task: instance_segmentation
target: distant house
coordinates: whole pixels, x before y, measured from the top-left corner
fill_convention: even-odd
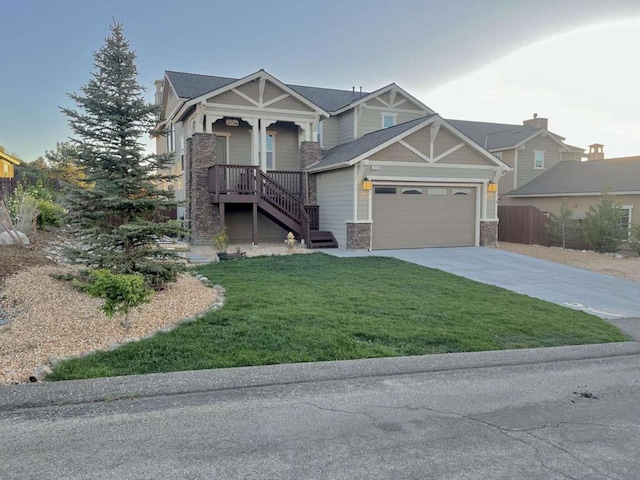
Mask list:
[[[4,151],[0,149],[0,178],[7,178],[9,179],[14,177],[14,166],[19,165],[20,161],[4,152]]]
[[[332,246],[353,249],[372,249],[483,245],[495,243],[497,232],[497,182],[511,168],[456,124],[446,120],[394,83],[368,93],[359,89],[341,90],[286,84],[261,69],[241,79],[167,71],[156,83],[156,99],[161,108],[157,129],[168,133],[157,140],[157,153],[171,153],[175,161],[169,170],[180,178],[167,186],[186,204],[179,213],[191,227],[191,243],[210,244],[213,233],[226,226],[231,242],[282,241],[289,230],[311,247]],[[531,128],[529,137],[542,136],[544,129]],[[557,150],[565,148],[561,141],[551,141]]]
[[[564,200],[578,217],[583,217],[590,207],[600,201],[602,192],[606,189],[614,196],[626,213],[622,221],[624,226],[628,227],[633,224],[640,224],[640,156],[604,159],[602,144],[590,145],[590,158],[601,158],[584,162],[561,162],[525,185],[509,192],[501,198],[501,205],[533,205],[542,211],[557,214]]]
[[[448,122],[512,168],[513,169],[499,180],[499,196],[525,185],[540,175],[548,171],[562,161],[570,161],[581,160],[585,155],[584,149],[566,144],[564,137],[548,131],[548,119],[539,117],[534,113],[533,118],[524,121],[522,125],[456,120],[448,120]]]

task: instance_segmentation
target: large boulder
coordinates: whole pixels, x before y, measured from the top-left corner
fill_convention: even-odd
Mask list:
[[[21,240],[23,244],[27,245],[30,243],[28,238],[25,234],[21,232],[16,230],[12,230],[11,232],[13,236],[8,233],[10,232],[5,231],[0,234],[0,245],[10,245],[16,243],[13,237],[16,236]]]

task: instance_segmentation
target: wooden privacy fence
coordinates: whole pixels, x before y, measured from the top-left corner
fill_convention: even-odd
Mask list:
[[[17,182],[15,178],[0,178],[0,199],[7,197],[12,194],[15,189],[17,185]]]
[[[535,244],[549,247],[550,243],[546,231],[546,226],[549,220],[549,218],[535,206],[498,206],[498,241],[527,244]]]

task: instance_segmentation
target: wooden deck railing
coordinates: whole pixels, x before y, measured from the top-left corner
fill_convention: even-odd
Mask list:
[[[225,194],[256,195],[278,212],[293,221],[299,228],[299,233],[305,240],[309,242],[311,229],[317,229],[319,217],[317,212],[318,206],[306,207],[301,199],[302,187],[302,172],[271,171],[267,175],[256,166],[245,166],[220,164],[209,167],[209,192],[217,196]]]
[[[305,205],[305,210],[310,219],[310,230],[319,230],[319,205]]]

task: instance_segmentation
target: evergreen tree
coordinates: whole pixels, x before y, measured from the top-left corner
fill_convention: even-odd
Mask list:
[[[624,213],[619,204],[610,193],[606,189],[602,194],[601,201],[595,206],[590,206],[584,221],[584,234],[585,238],[595,251],[602,253],[617,252],[621,242],[627,236],[627,231],[621,224]]]
[[[160,173],[171,161],[170,155],[147,155],[140,137],[152,133],[157,107],[146,102],[143,97],[144,88],[137,81],[136,57],[123,35],[122,24],[114,22],[109,36],[100,50],[94,54],[94,71],[88,83],[81,88],[81,94],[68,94],[77,105],[78,110],[63,108],[63,112],[68,116],[70,126],[77,137],[72,140],[77,152],[77,163],[86,177],[87,188],[74,186],[67,196],[70,226],[83,246],[69,251],[71,258],[92,268],[105,268],[119,274],[142,274],[150,286],[157,287],[174,280],[181,265],[176,261],[176,255],[158,247],[157,240],[163,235],[180,232],[177,222],[157,221],[161,211],[176,204],[171,191],[160,190],[157,183],[174,178]]]
[[[574,217],[574,212],[569,207],[566,201],[563,201],[558,215],[551,214],[549,223],[547,225],[547,233],[550,240],[553,245],[565,248],[571,248],[578,244],[582,240],[582,236],[579,222]]]
[[[76,146],[68,142],[57,142],[55,150],[46,151],[44,156],[49,168],[49,176],[55,181],[63,185],[74,185],[78,187],[87,187],[86,180],[86,176],[84,172],[78,165],[78,152]]]

